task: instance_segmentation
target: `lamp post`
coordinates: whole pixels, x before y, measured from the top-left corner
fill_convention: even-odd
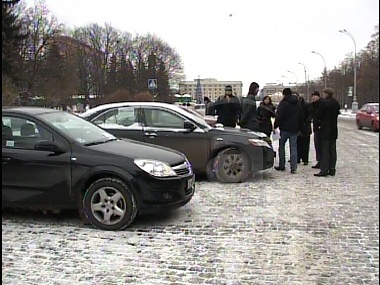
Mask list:
[[[357,112],[358,110],[358,106],[356,88],[356,72],[357,68],[356,63],[356,43],[354,38],[352,34],[350,33],[345,29],[341,30],[339,30],[339,32],[345,34],[351,38],[354,44],[354,78],[353,95],[352,110],[353,112]]]
[[[286,78],[288,82],[286,85],[289,85],[290,84],[290,80],[289,80],[288,76],[284,75],[281,75],[282,78]],[[284,81],[282,84],[284,85]]]
[[[297,86],[298,82],[297,77],[295,73],[291,71],[287,71],[288,73],[292,73],[295,77],[295,87],[297,91]]]
[[[306,94],[308,101],[309,99],[309,81],[307,77],[308,77],[307,74],[307,70],[306,65],[300,62],[298,64],[302,65],[304,68],[305,80],[306,90]]]
[[[310,52],[313,53],[317,54],[321,57],[322,57],[324,65],[325,65],[325,67],[323,71],[323,77],[325,84],[325,88],[327,88],[327,74],[326,65],[326,61],[324,57],[318,52],[314,51]]]

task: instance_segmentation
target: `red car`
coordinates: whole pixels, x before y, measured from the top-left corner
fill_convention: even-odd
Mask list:
[[[370,128],[371,130],[376,132],[379,131],[379,103],[368,103],[363,105],[361,109],[356,113],[356,123],[359,130],[363,128],[364,127]]]

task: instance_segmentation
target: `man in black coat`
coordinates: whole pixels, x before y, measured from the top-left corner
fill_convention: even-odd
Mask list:
[[[321,153],[321,140],[319,128],[319,124],[316,116],[318,108],[319,107],[322,100],[320,97],[320,92],[318,91],[313,91],[311,95],[312,103],[311,102],[312,112],[312,128],[314,140],[314,145],[316,156],[317,163],[311,167],[317,169],[321,168],[320,167]]]
[[[220,123],[227,127],[231,127],[235,128],[237,124],[240,114],[241,107],[239,99],[234,96],[232,86],[228,85],[225,88],[225,95],[223,98],[219,99],[213,104],[215,113],[218,117],[217,119],[217,123]]]
[[[323,99],[317,111],[316,116],[317,121],[321,139],[321,151],[320,172],[313,175],[318,177],[330,175],[334,176],[336,171],[335,168],[337,159],[336,142],[338,135],[338,129],[337,124],[338,116],[340,113],[340,105],[338,101],[334,97],[333,99],[334,91],[332,88],[327,88],[323,90]]]
[[[297,139],[297,148],[298,158],[297,162],[299,163],[302,161],[304,165],[308,165],[309,161],[310,138],[312,132],[311,123],[312,119],[312,115],[311,104],[305,101],[303,97],[299,96],[299,101],[302,108],[303,114],[303,121],[299,135]]]
[[[258,94],[259,90],[259,84],[253,81],[250,85],[249,90],[247,95],[242,101],[242,110],[239,124],[241,128],[246,128],[251,130],[252,131],[259,131],[259,127],[257,119],[257,114],[256,101],[255,96]]]
[[[299,103],[297,96],[293,95],[290,88],[285,88],[283,91],[283,98],[279,104],[277,111],[277,115],[275,119],[274,125],[274,129],[278,128],[280,129],[279,152],[279,165],[275,167],[276,170],[283,171],[285,170],[285,144],[289,138],[290,150],[290,155],[291,173],[296,173],[297,165],[297,138],[301,129],[303,121],[303,114],[302,109]]]

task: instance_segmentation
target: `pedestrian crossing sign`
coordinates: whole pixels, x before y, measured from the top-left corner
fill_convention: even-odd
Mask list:
[[[148,79],[148,89],[157,89],[157,79]]]

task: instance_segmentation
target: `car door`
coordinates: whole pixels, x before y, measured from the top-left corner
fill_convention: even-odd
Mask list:
[[[361,107],[361,108],[357,113],[357,117],[360,124],[360,125],[365,127],[366,125],[366,116],[367,104],[366,104]]]
[[[367,107],[365,115],[366,115],[365,117],[365,121],[366,127],[371,127],[372,120],[375,115],[374,116],[374,111],[373,106],[369,105],[367,105]]]
[[[92,119],[91,121],[105,130],[110,133],[119,138],[126,138],[135,140],[140,141],[144,141],[143,132],[143,128],[141,118],[141,109],[136,106],[125,106],[121,107],[118,107],[106,110],[97,116]]]
[[[161,107],[145,106],[143,110],[145,120],[143,129],[144,139],[145,142],[153,144],[168,147],[177,150],[186,155],[195,170],[204,170],[208,161],[210,146],[208,137],[206,132],[200,128],[196,127],[192,132],[185,128],[185,122],[190,122],[183,115],[171,110]]]
[[[7,128],[11,130],[6,137],[2,137],[2,195],[3,203],[21,203],[25,202],[40,205],[59,205],[70,203],[71,176],[70,161],[70,148],[67,142],[57,135],[53,133],[31,118],[12,115],[2,114],[2,122]],[[62,145],[67,149],[66,153],[57,154],[51,151],[34,150],[35,143],[42,140],[50,140]]]

